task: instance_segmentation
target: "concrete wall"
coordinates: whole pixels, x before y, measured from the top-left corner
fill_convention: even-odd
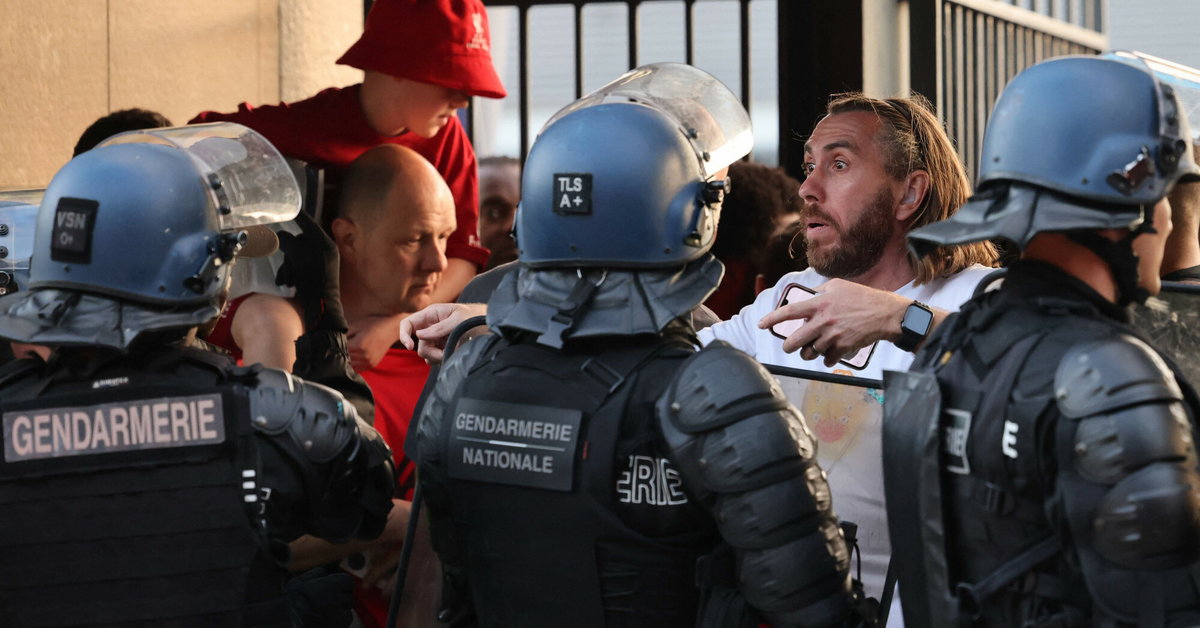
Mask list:
[[[333,64],[337,57],[356,39],[362,28],[362,0],[0,0],[0,189],[44,186],[68,158],[81,132],[97,118],[115,110],[136,106],[159,111],[178,125],[205,109],[231,110],[244,101],[256,104],[300,99],[324,87],[360,81],[361,72]]]

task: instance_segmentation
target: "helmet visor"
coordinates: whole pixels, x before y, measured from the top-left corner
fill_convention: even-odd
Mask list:
[[[558,111],[544,126],[543,130],[565,115],[577,110],[601,104],[632,101],[658,109],[676,121],[694,149],[707,179],[750,152],[753,146],[753,136],[750,118],[745,108],[728,88],[713,76],[693,66],[677,63],[656,63],[636,68]]]
[[[0,192],[0,247],[4,253],[0,258],[0,296],[27,288],[29,265],[34,245],[34,238],[37,216],[44,190],[15,190]]]
[[[283,222],[294,218],[301,209],[301,192],[289,165],[277,149],[260,134],[242,125],[228,122],[215,123],[134,131],[119,134],[103,142],[100,146],[129,143],[152,143],[176,147],[186,152],[196,164],[198,172],[206,179],[213,206],[217,209],[218,225],[221,231],[230,231],[260,225]]]
[[[1172,87],[1178,99],[1184,115],[1189,122],[1191,138],[1194,142],[1200,140],[1200,70],[1136,51],[1116,51],[1103,55],[1106,57],[1135,64],[1145,64],[1159,81]]]

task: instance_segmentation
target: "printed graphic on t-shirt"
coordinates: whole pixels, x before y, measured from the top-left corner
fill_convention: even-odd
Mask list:
[[[859,437],[864,431],[878,425],[882,417],[882,400],[878,391],[862,387],[793,378],[780,378],[780,383],[785,393],[801,411],[808,427],[818,442],[818,461],[826,472],[833,470],[843,458],[859,444]]]

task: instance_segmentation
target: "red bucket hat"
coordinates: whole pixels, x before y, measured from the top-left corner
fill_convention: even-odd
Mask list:
[[[337,62],[361,69],[379,71],[393,76],[455,89],[471,95],[502,99],[507,94],[492,62],[488,21],[485,8],[480,0],[376,0],[367,17],[363,34]]]

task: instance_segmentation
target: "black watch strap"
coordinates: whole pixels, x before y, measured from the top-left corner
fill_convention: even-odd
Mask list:
[[[933,312],[927,305],[914,300],[906,309],[901,324],[901,338],[893,344],[904,351],[913,352],[929,333],[933,324]]]

